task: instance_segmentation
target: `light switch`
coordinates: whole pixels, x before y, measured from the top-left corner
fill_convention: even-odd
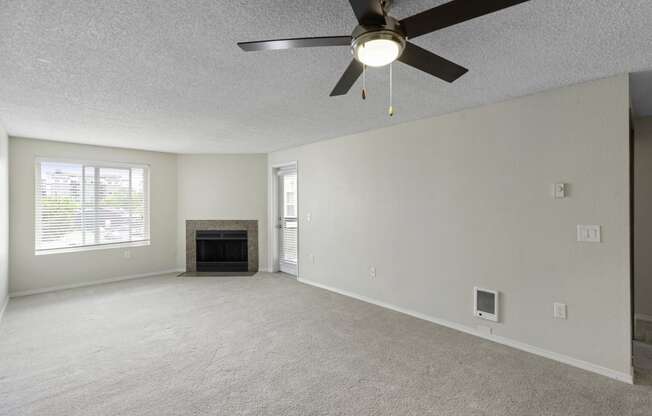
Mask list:
[[[577,242],[590,242],[601,243],[601,225],[577,225]]]
[[[554,303],[554,318],[559,319],[566,319],[567,317],[567,305],[563,303]]]
[[[311,221],[311,213],[307,213],[306,216],[306,220],[309,224]]]

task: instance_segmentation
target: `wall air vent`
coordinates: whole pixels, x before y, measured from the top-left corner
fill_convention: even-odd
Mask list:
[[[474,316],[496,322],[499,320],[498,306],[499,302],[499,293],[495,291],[474,287]]]

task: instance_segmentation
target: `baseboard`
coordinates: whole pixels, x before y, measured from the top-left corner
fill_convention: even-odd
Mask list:
[[[351,292],[335,288],[305,279],[297,278],[299,282],[323,289],[392,310],[472,335],[517,349],[548,358],[553,360],[630,384],[633,384],[633,374],[629,374],[617,371],[601,366],[534,346],[508,338],[492,334],[488,335],[480,332],[468,326],[437,318],[377,300]]]
[[[14,292],[10,293],[8,297],[13,298],[38,294],[46,293],[63,290],[85,287],[98,285],[122,281],[166,274],[175,273],[179,270],[177,269],[172,269],[168,270],[160,271],[124,276],[111,278],[94,281],[68,285],[57,286],[45,288],[22,291]]]
[[[10,296],[6,296],[1,307],[0,308],[0,322],[1,322],[5,311],[7,307],[9,302]]]

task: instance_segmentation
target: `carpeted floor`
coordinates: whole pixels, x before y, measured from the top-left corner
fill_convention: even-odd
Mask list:
[[[378,307],[263,272],[250,278],[200,277],[178,278],[171,275],[14,299],[10,303],[0,327],[0,415],[94,416],[101,415],[442,415],[592,415],[652,415],[652,386],[632,386]]]

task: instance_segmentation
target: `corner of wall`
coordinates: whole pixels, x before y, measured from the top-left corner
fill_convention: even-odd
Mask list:
[[[8,290],[9,272],[9,175],[8,171],[9,155],[8,134],[0,121],[0,319],[1,319],[9,298]]]

